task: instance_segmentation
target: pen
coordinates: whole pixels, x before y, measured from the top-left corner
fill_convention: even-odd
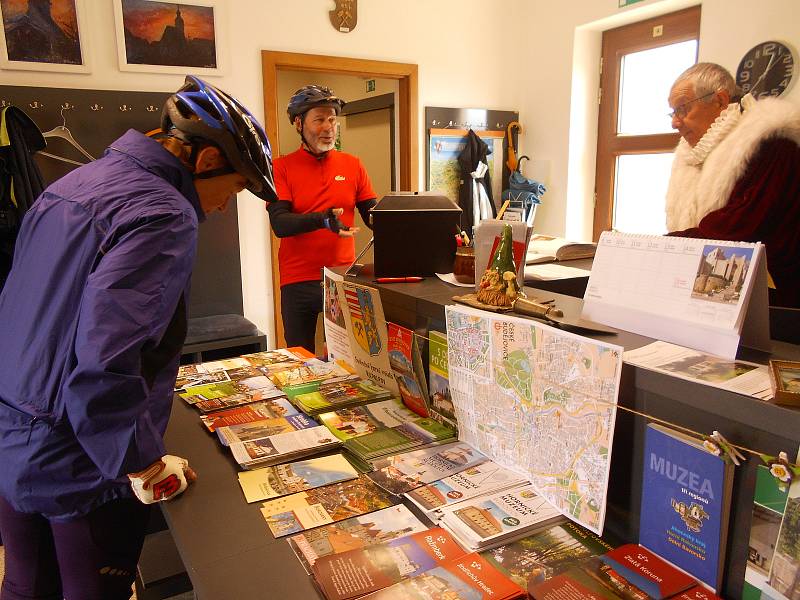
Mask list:
[[[406,277],[384,277],[376,278],[376,282],[381,283],[396,283],[419,282],[425,278],[418,276],[408,276]]]

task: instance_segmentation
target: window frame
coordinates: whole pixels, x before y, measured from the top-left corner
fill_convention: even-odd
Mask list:
[[[698,6],[605,31],[602,40],[600,88],[598,95],[599,107],[593,229],[593,239],[597,242],[601,233],[612,228],[614,207],[613,202],[616,183],[616,169],[617,157],[622,155],[672,152],[679,141],[679,133],[636,135],[617,135],[617,126],[619,118],[619,94],[622,58],[628,54],[695,39],[699,41],[701,7]],[[656,27],[661,27],[661,34],[655,37],[654,32]]]

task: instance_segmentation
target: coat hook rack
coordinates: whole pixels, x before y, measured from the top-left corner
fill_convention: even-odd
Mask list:
[[[34,101],[28,104],[31,109],[37,110],[41,108],[44,108],[44,104],[39,102],[38,100],[34,100]]]
[[[103,106],[96,103],[90,106],[90,109],[93,111],[99,111],[103,110],[104,107]]]

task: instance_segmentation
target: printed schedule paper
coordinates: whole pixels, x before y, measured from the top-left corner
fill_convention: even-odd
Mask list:
[[[760,349],[769,349],[769,340],[766,262],[763,244],[605,232],[601,235],[584,299],[583,317],[636,333],[686,346],[728,358],[734,358],[741,338],[743,344]]]

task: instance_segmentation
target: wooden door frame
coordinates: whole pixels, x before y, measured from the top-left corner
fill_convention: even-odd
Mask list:
[[[418,65],[412,64],[342,57],[262,50],[262,66],[265,127],[274,152],[280,147],[278,122],[285,117],[285,107],[277,105],[277,79],[279,71],[306,71],[399,80],[399,91],[397,100],[399,149],[399,189],[407,191],[416,191],[418,187]],[[280,292],[277,238],[271,232],[272,279],[273,288],[276,347],[285,345],[280,307]]]

